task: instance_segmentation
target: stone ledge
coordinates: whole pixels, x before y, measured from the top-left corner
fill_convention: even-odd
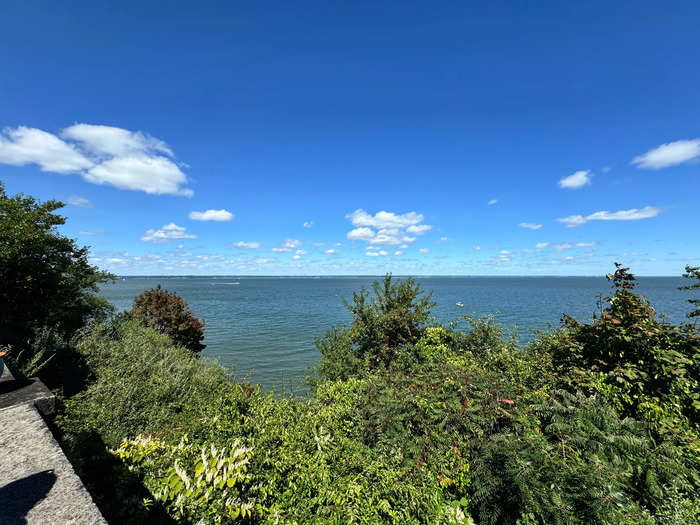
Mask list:
[[[6,367],[2,374],[3,379],[0,383],[0,411],[16,406],[23,405],[35,406],[43,415],[47,416],[53,414],[55,410],[55,397],[51,391],[37,378],[32,378],[28,380],[23,380],[13,379]]]
[[[54,396],[41,381],[35,378],[25,381],[15,380],[5,366],[0,382],[0,522],[4,525],[106,525],[106,522],[38,411],[48,415],[54,411]]]

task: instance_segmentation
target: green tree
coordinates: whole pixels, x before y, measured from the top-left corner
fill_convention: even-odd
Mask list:
[[[607,278],[613,282],[615,294],[607,299],[609,304],[592,324],[581,324],[569,316],[564,316],[568,342],[553,349],[553,360],[563,377],[574,377],[580,386],[587,386],[600,393],[623,416],[651,422],[661,432],[675,432],[690,427],[697,433],[697,423],[700,419],[700,341],[696,330],[691,326],[679,327],[660,322],[656,317],[656,312],[644,296],[632,292],[636,283],[629,270],[616,263],[616,271]]]
[[[679,287],[680,290],[692,290],[700,288],[700,266],[692,267],[686,265],[683,277],[696,280],[697,281],[689,285]],[[697,308],[686,315],[690,318],[700,316],[700,299],[688,299],[688,302]]]
[[[401,346],[415,343],[421,338],[425,324],[430,319],[430,309],[437,304],[432,301],[431,294],[424,296],[420,287],[412,278],[392,282],[392,274],[387,274],[384,279],[373,283],[374,298],[365,289],[353,294],[353,304],[346,303],[354,318],[349,334],[359,358],[368,360],[371,367],[381,363],[387,364],[393,360],[397,351]]]
[[[176,344],[196,353],[207,347],[201,343],[204,337],[204,322],[199,320],[187,306],[186,302],[176,294],[163,289],[158,285],[155,289],[147,290],[134,299],[134,304],[130,312],[134,317],[142,319],[147,325],[168,336]]]
[[[113,276],[88,263],[88,247],[79,247],[74,240],[60,234],[56,229],[67,221],[65,217],[52,213],[64,206],[60,201],[50,200],[42,203],[30,196],[19,194],[9,197],[0,181],[0,293],[0,343],[22,343],[39,327],[48,327],[65,336],[71,336],[92,318],[106,313],[111,308],[105,299],[96,295],[99,283],[111,280]]]

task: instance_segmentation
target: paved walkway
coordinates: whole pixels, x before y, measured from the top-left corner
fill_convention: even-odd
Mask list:
[[[104,519],[51,433],[37,409],[53,411],[53,396],[39,380],[22,383],[14,380],[6,368],[0,380],[0,524],[5,525],[107,525]]]

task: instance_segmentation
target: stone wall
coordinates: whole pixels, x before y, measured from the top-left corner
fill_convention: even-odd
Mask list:
[[[66,525],[107,524],[47,426],[42,416],[52,414],[54,409],[54,396],[39,379],[33,378],[27,381],[15,380],[5,366],[0,382],[0,522],[4,525]]]

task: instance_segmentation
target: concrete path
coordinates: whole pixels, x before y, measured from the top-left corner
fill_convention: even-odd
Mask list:
[[[16,382],[6,369],[0,380],[0,525],[106,525],[106,522],[45,423],[37,408],[53,410],[53,396],[37,378],[24,383]]]

